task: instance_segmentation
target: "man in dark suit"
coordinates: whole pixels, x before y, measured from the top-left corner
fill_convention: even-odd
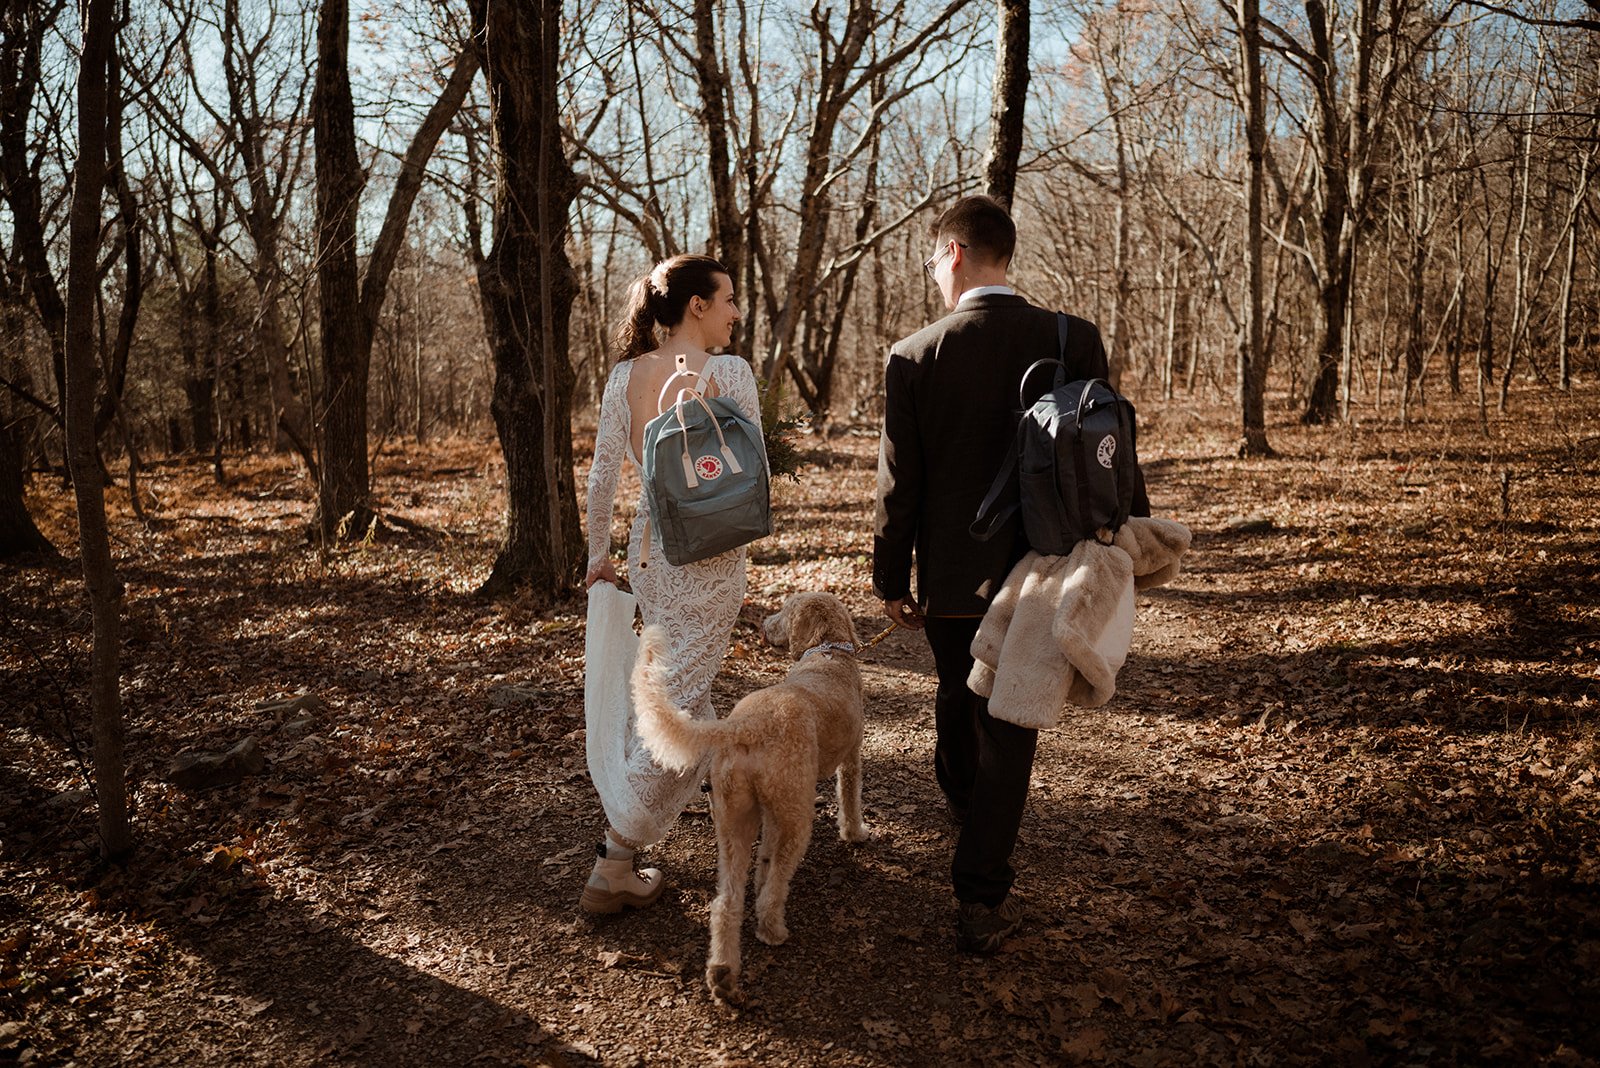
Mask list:
[[[973,662],[970,646],[989,601],[1027,549],[1019,519],[1013,515],[992,539],[980,543],[968,531],[984,496],[1007,456],[1020,417],[1018,392],[1023,372],[1037,359],[1059,355],[1057,314],[1031,305],[1006,284],[1017,232],[1008,212],[990,197],[963,197],[939,216],[934,226],[935,252],[924,265],[952,313],[895,345],[888,357],[878,479],[873,583],[890,620],[926,634],[937,667],[935,773],[960,829],[951,874],[958,903],[957,946],[965,952],[992,954],[1023,921],[1010,860],[1025,806],[1037,732],[992,718],[985,702],[966,687]],[[1108,376],[1107,356],[1097,328],[1084,319],[1072,318],[1065,356],[1069,380]],[[1149,514],[1141,480],[1135,491],[1134,514]],[[1030,385],[1042,393],[1052,377],[1042,369]],[[917,598],[911,599],[912,556],[916,558]]]

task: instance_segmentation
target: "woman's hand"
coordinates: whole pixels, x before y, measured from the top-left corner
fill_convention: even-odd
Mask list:
[[[586,590],[591,587],[598,581],[605,581],[615,586],[621,585],[614,564],[610,559],[606,558],[589,569],[585,577],[585,586]]]

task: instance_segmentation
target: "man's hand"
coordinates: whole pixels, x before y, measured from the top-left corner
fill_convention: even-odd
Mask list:
[[[884,615],[898,625],[914,630],[922,630],[924,623],[922,613],[914,600],[908,597],[883,602]]]
[[[596,581],[606,581],[615,586],[621,585],[614,564],[610,559],[606,558],[588,570],[585,579],[585,589],[591,588]]]

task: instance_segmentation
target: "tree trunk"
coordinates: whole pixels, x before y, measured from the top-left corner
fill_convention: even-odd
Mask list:
[[[101,361],[105,379],[97,405],[94,427],[97,442],[102,438],[118,415],[123,401],[136,324],[145,286],[142,251],[142,225],[137,203],[126,174],[122,134],[121,70],[119,57],[113,47],[107,71],[107,121],[105,155],[108,162],[106,188],[115,194],[118,206],[119,236],[122,246],[124,265],[123,292],[116,330]]]
[[[744,259],[743,222],[735,195],[735,177],[730,157],[726,101],[728,90],[727,77],[720,64],[713,1],[694,0],[693,11],[696,49],[693,62],[701,97],[701,121],[706,134],[712,192],[713,230],[715,255],[727,269],[732,280],[740,279]]]
[[[1460,361],[1465,348],[1466,318],[1465,279],[1468,267],[1465,257],[1464,234],[1466,219],[1465,194],[1457,197],[1455,224],[1453,234],[1455,261],[1459,284],[1463,285],[1463,298],[1457,302],[1451,322],[1451,339],[1446,351],[1446,376],[1451,393],[1458,396],[1461,392]]]
[[[124,760],[124,735],[119,689],[120,604],[121,590],[111,555],[100,460],[94,429],[97,351],[94,310],[97,296],[102,193],[107,167],[108,104],[113,95],[108,84],[114,46],[113,16],[115,0],[84,0],[82,21],[84,36],[78,80],[78,159],[75,167],[69,229],[67,314],[64,340],[66,449],[75,492],[83,569],[93,623],[90,676],[94,783],[103,853],[112,859],[127,855],[133,844],[127,814]]]
[[[1318,355],[1318,364],[1311,383],[1306,406],[1301,417],[1302,424],[1313,425],[1325,423],[1333,416],[1338,399],[1340,373],[1344,348],[1344,331],[1346,316],[1346,304],[1350,296],[1341,285],[1324,285],[1319,295],[1324,319],[1322,339]]]
[[[210,351],[201,352],[204,347],[203,337],[212,334],[205,317],[210,301],[200,293],[185,294],[181,305],[192,314],[199,309],[194,318],[200,325],[200,331],[183,330],[178,338],[185,365],[184,390],[187,402],[191,442],[196,453],[209,453],[216,436],[216,390],[215,361]],[[210,284],[208,277],[201,286]]]
[[[1115,234],[1112,258],[1113,286],[1111,311],[1106,323],[1105,338],[1109,368],[1108,378],[1113,387],[1120,387],[1121,375],[1126,364],[1127,336],[1127,306],[1132,291],[1129,269],[1131,177],[1129,140],[1123,117],[1123,103],[1117,99],[1114,82],[1103,49],[1097,52],[1101,87],[1115,138],[1116,174]]]
[[[27,509],[25,499],[25,454],[22,422],[13,420],[4,413],[0,413],[0,561],[30,554],[55,555],[54,547],[39,530]]]
[[[50,139],[38,139],[30,127],[34,97],[42,84],[41,53],[53,17],[47,6],[31,0],[6,0],[0,11],[0,146],[0,184],[9,212],[14,256],[50,344],[56,401],[59,406],[65,391],[65,359],[63,340],[66,327],[66,309],[55,275],[44,216],[40,147]]]
[[[317,402],[317,426],[321,473],[317,528],[324,540],[336,537],[345,521],[345,534],[361,535],[370,521],[367,421],[369,326],[361,315],[356,230],[363,176],[355,144],[354,111],[348,69],[349,0],[322,0],[317,31],[318,53],[313,106],[316,191],[316,238],[322,380]]]
[[[37,418],[36,403],[14,396],[0,395],[0,561],[30,554],[56,555],[54,547],[39,531],[26,506],[25,491],[28,467],[28,443]],[[0,366],[6,369],[11,389],[31,392],[31,381],[26,369],[25,313],[22,292],[12,287],[13,275],[0,273],[0,342],[6,346],[8,356]]]
[[[319,494],[318,529],[323,538],[338,536],[347,516],[352,519],[344,533],[359,537],[377,517],[370,507],[367,407],[370,361],[374,330],[426,163],[446,126],[459,108],[478,69],[477,53],[469,48],[458,55],[450,80],[421,123],[402,159],[383,222],[368,259],[364,278],[358,274],[355,233],[364,178],[355,148],[353,107],[348,70],[348,0],[324,0],[318,28],[318,65],[313,107],[316,159],[318,270],[323,371],[318,405],[322,479]]]
[[[1569,351],[1569,334],[1574,287],[1573,283],[1577,248],[1578,216],[1575,212],[1566,237],[1566,246],[1558,312],[1558,388],[1565,392],[1571,390],[1571,375]]]
[[[1010,209],[1012,205],[1025,126],[1025,104],[1029,78],[1030,0],[998,0],[997,59],[993,87],[993,104],[986,172],[987,193]]]
[[[1240,351],[1237,385],[1242,434],[1237,453],[1242,457],[1272,455],[1264,427],[1264,398],[1267,367],[1264,343],[1263,204],[1265,185],[1265,124],[1261,52],[1259,0],[1240,0],[1239,20],[1243,43],[1249,176],[1248,185],[1247,282],[1248,295],[1247,324]]]
[[[491,408],[507,468],[507,533],[481,594],[498,596],[524,585],[553,595],[579,579],[581,537],[573,475],[571,409],[574,374],[566,356],[575,279],[563,245],[577,182],[561,146],[549,42],[560,22],[559,0],[525,4],[494,0],[471,0],[475,42],[490,91],[495,157],[495,212],[491,249],[478,268],[479,287],[495,370]],[[546,174],[543,211],[540,202],[540,169]],[[542,214],[549,232],[539,232]]]

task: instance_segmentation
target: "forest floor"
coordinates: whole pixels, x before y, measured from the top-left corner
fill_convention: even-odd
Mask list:
[[[72,564],[0,567],[0,1061],[47,1064],[768,1064],[1600,1062],[1600,390],[1589,384],[1569,396],[1516,394],[1508,418],[1435,401],[1406,428],[1359,413],[1354,428],[1269,427],[1277,459],[1234,460],[1226,411],[1188,400],[1142,402],[1140,446],[1157,512],[1190,525],[1195,541],[1177,580],[1140,596],[1133,651],[1110,705],[1073,711],[1042,739],[1016,863],[1030,919],[995,959],[957,955],[947,874],[954,837],[932,774],[931,660],[919,636],[899,631],[863,656],[868,705],[864,795],[875,839],[852,847],[833,834],[831,790],[820,787],[817,832],[792,889],[789,944],[774,949],[745,934],[746,1009],[714,1006],[702,982],[715,863],[708,812],[697,802],[647,861],[666,870],[671,889],[652,910],[593,921],[575,908],[601,824],[582,744],[583,601],[577,594],[549,609],[473,598],[500,534],[503,473],[492,441],[388,447],[374,465],[383,507],[428,529],[325,555],[306,545],[307,487],[279,457],[230,457],[223,486],[203,460],[178,458],[145,470],[149,522],[132,518],[123,488],[111,492],[115,551],[126,587],[124,693],[139,852],[125,868],[98,867],[83,761],[89,614]],[[863,638],[881,629],[868,586],[875,433],[810,438],[802,482],[777,484],[777,534],[752,548],[749,600],[716,696],[719,709],[785,673],[785,659],[759,640],[758,621],[791,590],[829,589],[847,599]],[[270,763],[240,784],[189,795],[164,780],[180,751],[223,749],[254,735]],[[29,503],[56,545],[75,545],[70,493],[36,478]],[[304,693],[321,703],[306,714],[261,705]]]

